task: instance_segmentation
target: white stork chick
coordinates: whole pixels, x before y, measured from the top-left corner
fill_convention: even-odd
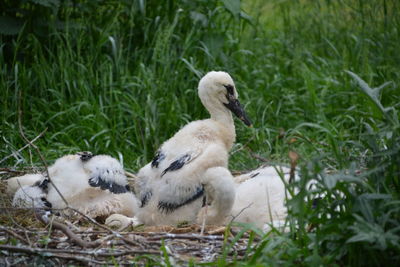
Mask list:
[[[129,216],[133,216],[133,207],[137,206],[136,199],[129,189],[124,171],[120,163],[115,159],[106,155],[102,155],[94,156],[88,152],[78,153],[79,154],[65,156],[57,160],[48,170],[52,183],[42,174],[42,179],[31,186],[24,186],[17,191],[14,197],[13,204],[17,206],[31,207],[33,203],[37,207],[44,206],[59,209],[65,208],[66,204],[54,186],[55,185],[67,202],[69,207],[74,208],[87,215],[93,218],[101,216],[107,216],[114,213],[121,213]]]
[[[235,177],[236,183],[236,195],[234,204],[231,213],[230,221],[233,218],[235,222],[250,223],[257,227],[265,230],[269,228],[269,223],[277,227],[282,226],[285,222],[287,214],[287,209],[285,205],[285,200],[288,195],[284,184],[289,182],[290,174],[290,169],[285,167],[275,166],[277,167],[271,166],[257,169],[246,174]]]
[[[186,125],[160,147],[153,160],[141,169],[137,174],[138,180],[135,185],[135,191],[140,202],[140,207],[135,214],[140,221],[147,225],[175,225],[181,222],[194,222],[202,206],[211,201],[211,209],[210,220],[206,223],[215,223],[220,216],[229,213],[234,199],[234,187],[233,178],[227,169],[228,161],[228,153],[234,143],[236,136],[234,123],[231,112],[238,116],[249,127],[251,124],[238,100],[238,95],[233,81],[228,73],[212,71],[206,74],[199,82],[198,93],[202,103],[211,115],[210,119],[194,121]],[[125,225],[121,216],[116,215],[107,222],[121,225]],[[116,223],[119,219],[121,223]]]

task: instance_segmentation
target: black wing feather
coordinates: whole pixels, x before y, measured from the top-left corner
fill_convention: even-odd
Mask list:
[[[47,192],[48,188],[48,183],[51,181],[47,178],[46,178],[41,181],[36,182],[34,185],[35,186],[37,186],[46,192]]]
[[[159,150],[156,154],[151,163],[152,168],[158,168],[159,165],[162,160],[165,159],[166,155]]]
[[[174,171],[182,168],[185,164],[191,160],[191,155],[187,154],[184,155],[170,164],[169,167],[168,167],[162,172],[161,176],[165,175],[166,173],[170,171]]]
[[[161,212],[166,214],[170,213],[183,206],[193,202],[194,201],[198,199],[204,195],[204,187],[202,186],[198,186],[195,190],[194,194],[193,194],[186,199],[180,202],[171,202],[159,201],[158,206],[157,206],[160,211]]]
[[[93,187],[99,187],[103,190],[108,190],[113,193],[117,194],[129,192],[130,191],[128,185],[121,185],[116,183],[104,181],[99,175],[97,178],[95,177],[90,178],[89,181],[89,185]]]
[[[52,208],[52,204],[44,197],[42,197],[41,200],[44,205],[47,209],[51,209]]]
[[[141,204],[140,207],[142,208],[147,205],[148,201],[151,199],[152,195],[152,191],[150,190],[148,191],[146,191],[142,196],[140,200],[141,200]]]

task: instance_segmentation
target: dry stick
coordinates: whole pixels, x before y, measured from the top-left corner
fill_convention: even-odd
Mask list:
[[[31,254],[35,254],[46,257],[67,259],[70,260],[74,260],[87,263],[103,264],[107,263],[103,261],[98,261],[83,257],[69,255],[65,255],[57,254],[55,249],[53,253],[45,253],[43,252],[47,252],[46,249],[23,247],[22,247],[7,245],[0,245],[0,250],[5,250],[13,252]]]
[[[251,156],[261,161],[262,162],[268,163],[269,161],[269,160],[251,151],[250,154]]]
[[[34,234],[45,234],[49,232],[47,231],[40,231],[36,229],[33,230],[25,229],[24,230],[16,228],[11,227],[7,227],[10,229],[16,232],[24,232]]]
[[[0,230],[1,230],[8,233],[10,235],[11,235],[19,240],[24,243],[28,245],[30,245],[30,243],[28,241],[18,234],[14,232],[6,227],[2,226],[0,226]]]
[[[16,153],[18,153],[22,151],[28,147],[41,137],[45,134],[44,133],[49,129],[47,128],[43,130],[40,134],[30,141],[24,146],[18,150],[5,157],[1,160],[0,159],[0,164],[6,160],[11,157]]]
[[[233,216],[232,217],[231,221],[229,222],[231,223],[242,213],[247,209],[251,207],[254,203],[253,202],[251,203],[247,206],[242,209],[241,210],[237,215]]]
[[[33,208],[14,207],[0,207],[0,211],[3,210],[21,211],[31,211],[32,209]],[[59,209],[55,209],[53,210],[57,210]]]
[[[18,121],[19,126],[19,130],[21,135],[26,142],[35,149],[39,156],[41,160],[45,167],[45,169],[46,175],[50,183],[53,185],[57,192],[65,203],[67,207],[68,205],[68,203],[57,187],[52,181],[48,171],[48,166],[43,156],[37,146],[28,140],[24,133],[22,128],[22,124],[21,120],[22,114],[21,103],[19,103]],[[21,101],[21,91],[19,91],[19,102]]]
[[[68,209],[70,209],[76,212],[91,222],[99,227],[104,229],[111,233],[116,237],[120,238],[121,239],[127,243],[131,245],[137,245],[144,249],[143,245],[140,243],[133,240],[128,239],[124,237],[119,233],[95,221],[95,220],[88,216],[78,210],[71,207],[68,207]]]
[[[244,149],[245,148],[247,148],[249,143],[253,141],[256,137],[256,135],[253,135],[246,143],[241,146],[243,147],[241,147],[236,150],[231,152],[230,155],[232,155]]]
[[[220,236],[211,235],[205,236],[198,235],[192,234],[193,235],[187,234],[174,234],[166,233],[168,234],[153,236],[154,237],[149,237],[148,240],[170,239],[179,239],[198,240],[224,240],[224,237]]]
[[[0,168],[0,172],[11,173],[18,174],[25,173],[25,171],[21,171],[13,170],[9,168]]]
[[[56,249],[52,249],[46,248],[48,249],[38,248],[32,248],[39,253],[55,253],[76,254],[87,255],[91,256],[110,257],[112,256],[117,257],[132,254],[149,254],[160,255],[161,251],[151,250],[131,250],[115,252],[104,252],[92,251],[80,250]],[[9,245],[0,245],[0,249],[4,248],[6,250],[13,250],[16,248],[21,248],[26,249],[23,247],[16,247]],[[31,248],[26,248],[29,249],[33,249]]]
[[[97,247],[102,243],[98,241],[99,240],[92,242],[88,242],[83,240],[75,234],[65,225],[59,222],[55,221],[50,221],[46,214],[42,212],[39,212],[39,210],[35,210],[35,214],[36,218],[44,224],[47,225],[51,224],[52,225],[54,229],[56,229],[60,230],[78,245],[85,248],[90,248]]]
[[[208,231],[208,234],[213,235],[218,234],[225,233],[226,229],[226,226],[222,226],[220,227],[210,231]]]

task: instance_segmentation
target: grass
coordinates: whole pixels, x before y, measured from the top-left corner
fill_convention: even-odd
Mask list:
[[[337,1],[242,1],[241,7],[251,18],[223,1],[212,3],[197,1],[168,1],[163,5],[150,1],[117,2],[113,1],[99,1],[95,14],[68,7],[60,8],[59,15],[65,22],[64,30],[49,29],[47,36],[27,31],[13,37],[1,35],[0,58],[0,103],[1,135],[0,160],[13,152],[13,157],[1,163],[1,167],[20,167],[42,164],[34,151],[29,149],[15,153],[25,143],[18,133],[18,109],[22,110],[23,130],[31,140],[46,128],[46,134],[35,143],[50,162],[61,155],[84,150],[110,154],[123,160],[125,168],[134,172],[151,159],[158,146],[187,122],[208,116],[197,97],[196,87],[200,76],[210,70],[226,70],[234,77],[241,99],[254,123],[254,128],[248,129],[237,120],[237,142],[231,155],[230,166],[231,170],[249,170],[261,164],[251,155],[255,153],[274,162],[289,162],[288,153],[291,149],[300,155],[301,182],[293,185],[299,193],[288,202],[292,229],[288,234],[266,235],[245,261],[233,263],[238,266],[283,265],[379,265],[399,262],[399,152],[399,127],[397,111],[400,102],[399,5],[396,0]],[[381,85],[391,82],[376,96],[370,89]],[[318,181],[316,188],[311,190],[305,186],[310,178]],[[312,199],[324,195],[315,209],[311,207]],[[212,265],[225,266],[230,264],[221,259]],[[17,98],[22,93],[21,107]]]

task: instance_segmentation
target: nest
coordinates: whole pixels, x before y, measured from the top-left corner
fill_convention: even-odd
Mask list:
[[[240,260],[248,254],[254,241],[248,232],[243,233],[238,227],[222,226],[208,226],[203,229],[198,225],[181,225],[176,227],[168,226],[147,227],[143,226],[131,227],[120,232],[107,227],[101,223],[75,210],[75,217],[65,217],[61,211],[60,216],[52,215],[43,210],[14,208],[11,205],[11,197],[5,194],[6,187],[4,182],[0,182],[1,207],[0,218],[0,265],[58,265],[62,266],[71,265],[130,265],[135,264],[139,266],[150,265],[160,265],[163,261],[168,265],[187,265],[192,262],[199,263],[212,262],[223,256],[226,261]]]

